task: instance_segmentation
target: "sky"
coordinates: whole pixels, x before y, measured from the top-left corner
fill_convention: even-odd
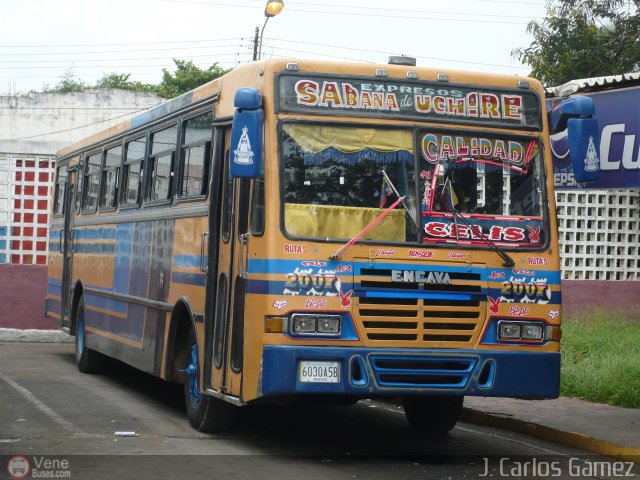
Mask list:
[[[91,86],[106,73],[128,73],[131,80],[155,84],[161,81],[163,68],[174,71],[173,58],[192,61],[203,69],[215,63],[226,69],[251,60],[256,26],[262,31],[265,20],[264,12],[265,0],[5,0],[2,5],[2,28],[0,32],[0,94],[19,94],[55,86],[66,74]],[[514,48],[530,46],[532,38],[526,31],[527,22],[534,19],[541,20],[545,14],[545,0],[396,0],[392,2],[379,0],[284,0],[285,6],[280,15],[269,19],[263,32],[262,58],[289,57],[329,59],[351,62],[386,63],[390,54],[416,57],[418,66],[526,75],[530,70],[511,55]]]

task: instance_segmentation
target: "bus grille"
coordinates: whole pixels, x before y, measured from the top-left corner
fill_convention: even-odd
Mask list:
[[[407,348],[469,348],[475,345],[482,330],[486,313],[487,286],[482,277],[483,268],[478,266],[459,268],[443,268],[438,265],[423,263],[414,267],[421,275],[411,275],[416,272],[402,270],[407,264],[386,260],[383,268],[369,265],[358,268],[354,275],[356,282],[354,286],[354,317],[367,345],[383,347],[395,346]],[[394,280],[400,275],[401,280]]]
[[[392,298],[379,298],[361,297],[358,302],[357,319],[362,326],[366,336],[372,345],[388,345],[389,343],[408,342],[417,347],[436,347],[451,343],[463,344],[467,347],[476,342],[482,326],[486,302],[475,300],[412,299]]]
[[[373,355],[370,359],[372,368],[377,382],[380,386],[413,387],[461,388],[465,387],[477,363],[477,359],[472,357],[446,358],[423,356],[410,357],[381,355]]]

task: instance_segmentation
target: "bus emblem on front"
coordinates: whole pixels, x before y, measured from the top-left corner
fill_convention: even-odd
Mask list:
[[[450,276],[447,272],[434,272],[414,270],[391,270],[391,280],[394,282],[419,283],[427,284],[450,285],[452,284]]]

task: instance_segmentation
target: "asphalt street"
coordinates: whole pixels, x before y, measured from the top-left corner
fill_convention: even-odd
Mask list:
[[[193,430],[185,418],[181,386],[169,384],[115,362],[108,374],[86,375],[79,373],[74,363],[73,344],[0,343],[0,478],[5,478],[7,470],[2,464],[27,460],[32,468],[48,466],[60,478],[211,478],[346,479],[481,478],[485,477],[540,478],[541,469],[561,473],[560,478],[576,477],[570,473],[580,473],[582,478],[591,478],[593,457],[584,452],[518,434],[460,422],[445,440],[431,441],[410,431],[401,408],[390,402],[361,401],[352,407],[259,405],[242,408],[232,431],[210,436]],[[135,436],[119,436],[116,432],[135,432]]]

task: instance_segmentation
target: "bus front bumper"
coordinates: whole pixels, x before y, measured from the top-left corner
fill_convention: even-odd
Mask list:
[[[475,351],[463,350],[376,349],[343,347],[317,347],[266,345],[263,352],[261,391],[262,396],[301,394],[357,395],[363,397],[426,394],[448,394],[470,396],[489,396],[534,399],[557,398],[559,394],[560,368],[560,353],[552,352]]]

